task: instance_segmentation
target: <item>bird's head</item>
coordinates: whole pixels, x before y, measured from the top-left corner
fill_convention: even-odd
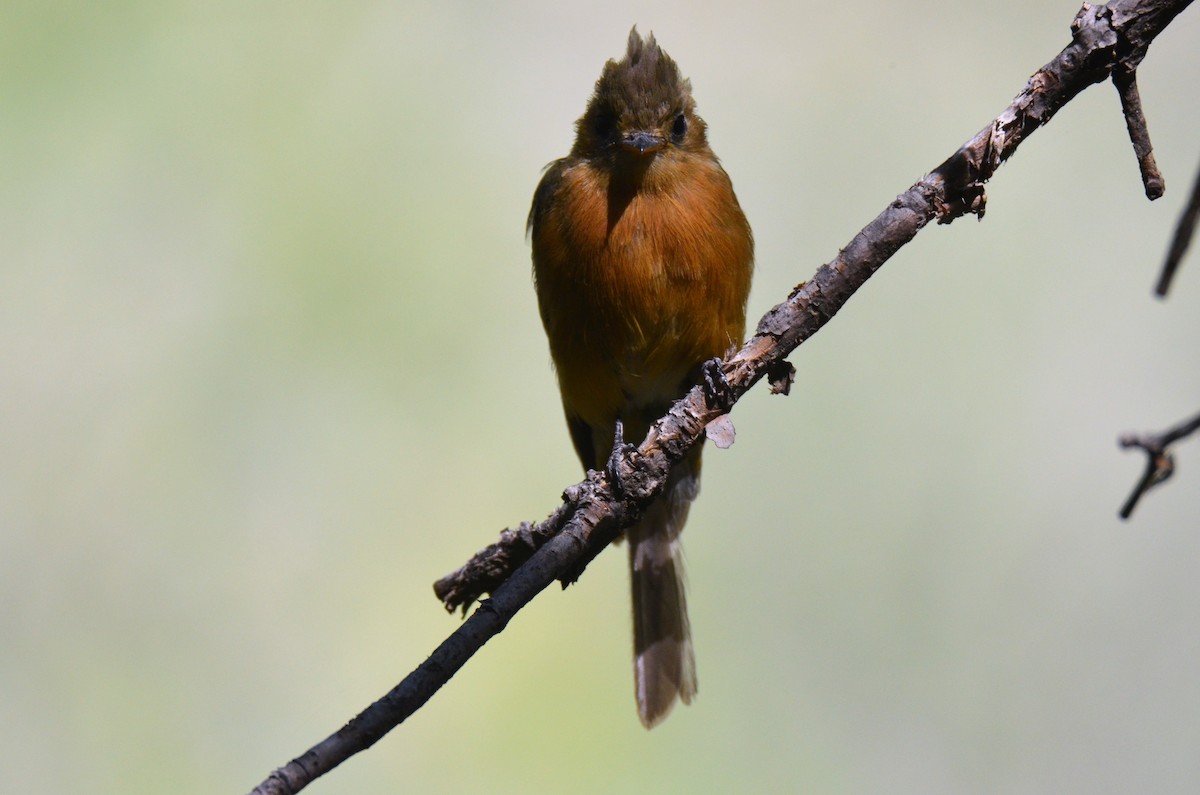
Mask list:
[[[647,166],[659,153],[707,149],[705,124],[696,113],[689,80],[683,78],[674,60],[658,46],[652,33],[643,39],[635,27],[630,32],[625,56],[620,60],[608,60],[584,114],[576,123],[577,135],[571,154],[578,157],[612,159],[614,165]]]

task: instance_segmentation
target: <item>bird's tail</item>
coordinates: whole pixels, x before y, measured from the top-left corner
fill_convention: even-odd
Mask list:
[[[669,715],[677,697],[685,704],[690,703],[697,691],[696,669],[686,604],[684,571],[680,535],[692,502],[699,492],[700,450],[699,445],[673,471],[665,491],[647,510],[638,523],[627,531],[631,574],[634,633],[634,653],[635,691],[640,720],[649,729]]]

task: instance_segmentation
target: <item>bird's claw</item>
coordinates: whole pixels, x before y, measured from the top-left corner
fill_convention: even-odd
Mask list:
[[[724,372],[721,359],[715,357],[704,362],[701,367],[704,388],[709,401],[718,405],[723,405],[732,400],[732,388]]]
[[[624,479],[620,471],[622,460],[636,449],[635,445],[625,443],[623,435],[623,423],[618,417],[615,424],[613,443],[611,452],[605,467],[605,471],[616,495],[624,492]]]

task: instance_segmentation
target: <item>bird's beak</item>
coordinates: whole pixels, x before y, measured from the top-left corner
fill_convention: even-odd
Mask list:
[[[664,147],[665,143],[663,137],[655,133],[643,131],[638,131],[625,134],[620,141],[621,148],[628,152],[640,155],[648,155],[658,151]]]

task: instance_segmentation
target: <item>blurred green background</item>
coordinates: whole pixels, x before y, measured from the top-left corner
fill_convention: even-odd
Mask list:
[[[1077,2],[695,4],[616,1],[602,4],[340,3],[6,3],[0,11],[0,732],[3,792],[241,792],[325,736],[408,673],[459,621],[443,613],[429,586],[510,524],[544,516],[578,478],[531,290],[524,221],[541,166],[564,153],[604,59],[620,55],[631,23],[653,32],[686,73],[757,237],[758,269],[749,313],[756,318],[820,265],[893,198],[980,129],[1066,41]],[[987,217],[929,229],[891,261],[822,333],[793,356],[799,381],[787,400],[757,390],[737,407],[738,444],[707,455],[705,489],[686,534],[701,697],[649,734],[634,716],[624,551],[603,555],[574,589],[542,595],[407,724],[312,787],[311,792],[1183,792],[1200,788],[1200,442],[1179,447],[1180,474],[1122,524],[1115,513],[1142,469],[1141,457],[1116,449],[1119,432],[1162,428],[1200,410],[1200,252],[1193,251],[1165,304],[1150,292],[1199,159],[1200,13],[1192,8],[1154,45],[1139,80],[1168,196],[1146,202],[1112,86],[1093,87],[1026,143],[990,186]]]

